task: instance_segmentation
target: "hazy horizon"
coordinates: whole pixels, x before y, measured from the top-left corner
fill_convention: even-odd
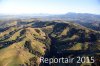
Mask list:
[[[0,14],[14,15],[27,14],[65,14],[69,12],[82,13],[98,14],[100,15],[100,1],[98,0],[0,0]]]

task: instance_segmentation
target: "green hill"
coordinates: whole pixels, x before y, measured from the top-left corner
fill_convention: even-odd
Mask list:
[[[22,22],[23,21],[19,22],[14,21],[14,23],[12,22],[5,26],[5,24],[0,27],[4,26],[6,27],[0,28],[1,32],[0,30],[0,66],[35,66],[39,66],[40,62],[40,57],[45,56],[49,56],[51,52],[55,54],[64,53],[67,51],[88,51],[90,50],[95,51],[100,50],[100,33],[99,31],[95,31],[91,29],[84,27],[78,24],[68,22],[58,21],[38,21]],[[95,54],[98,55],[97,51],[90,55],[93,55]],[[54,58],[57,55],[53,55]],[[83,55],[85,55],[84,53]]]

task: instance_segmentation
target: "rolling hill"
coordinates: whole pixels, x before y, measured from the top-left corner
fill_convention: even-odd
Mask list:
[[[49,56],[52,57],[57,57],[57,55],[61,57],[67,55],[68,55],[67,52],[69,51],[73,53],[73,52],[71,51],[77,52],[82,54],[78,54],[79,55],[83,54],[84,55],[91,56],[95,55],[100,56],[99,52],[100,50],[100,32],[98,31],[93,30],[75,23],[73,23],[65,21],[59,20],[61,21],[39,21],[35,20],[33,21],[16,21],[8,23],[6,23],[0,26],[1,27],[0,30],[0,66],[40,66],[38,65],[43,66],[41,65],[45,66],[45,64],[40,65],[40,57],[44,56],[45,57]],[[68,54],[71,55],[76,56],[78,55],[74,53],[75,54]],[[91,51],[91,54],[87,53]],[[80,51],[84,51],[85,52],[80,52]],[[61,56],[59,55],[64,54]],[[56,64],[55,66],[57,66]],[[65,64],[64,66],[66,66]]]

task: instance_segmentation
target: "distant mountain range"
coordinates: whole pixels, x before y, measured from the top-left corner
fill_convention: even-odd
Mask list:
[[[85,13],[69,13],[65,14],[56,15],[46,14],[31,14],[17,15],[0,15],[0,20],[2,20],[6,22],[7,19],[7,21],[11,19],[11,20],[14,19],[12,20],[23,19],[33,19],[31,18],[35,19],[33,18],[42,19],[40,20],[45,21],[50,20],[48,21],[56,20],[60,20],[74,22],[89,28],[100,31],[100,15],[91,14]]]
[[[66,14],[57,14],[59,15],[55,14],[41,14],[43,13],[37,14],[26,14],[12,15],[6,15],[0,14],[0,18],[8,18],[12,17],[13,18],[17,18],[21,19],[22,16],[24,18],[27,17],[35,18],[33,17],[38,18],[40,17],[41,18],[46,18],[51,19],[49,18],[53,19],[57,19],[70,20],[75,20],[73,21],[77,20],[78,21],[79,20],[84,20],[85,18],[86,22],[89,21],[89,22],[93,20],[100,21],[99,17],[100,19],[100,15],[91,14],[87,13],[72,13],[70,12]],[[82,22],[83,22],[84,21],[82,21]]]

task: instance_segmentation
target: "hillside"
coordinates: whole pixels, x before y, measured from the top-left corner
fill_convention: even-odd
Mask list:
[[[39,58],[43,56],[45,57],[49,56],[54,57],[56,57],[58,54],[61,58],[60,54],[64,54],[65,52],[67,55],[67,51],[75,51],[75,52],[79,51],[83,51],[87,52],[92,51],[94,52],[90,54],[86,53],[83,53],[83,55],[91,56],[96,55],[100,56],[99,55],[98,51],[100,51],[100,32],[98,31],[93,30],[85,27],[78,24],[74,23],[59,21],[26,21],[15,21],[10,23],[6,23],[0,26],[3,28],[0,28],[0,66],[39,66],[40,63]],[[77,56],[76,54],[72,54],[73,56]],[[55,66],[57,66],[56,64]],[[70,57],[70,54],[69,55]]]
[[[1,47],[0,52],[0,66],[15,66],[30,65],[28,66],[33,65],[38,65],[39,63],[39,57],[43,56],[45,53],[46,49],[48,49],[48,46],[46,46],[46,42],[49,46],[49,39],[47,35],[46,37],[46,35],[43,31],[42,32],[40,28],[22,27],[24,28],[20,27],[16,27],[18,26],[16,25],[17,26],[9,27],[10,28],[2,32],[0,32],[1,36],[0,34],[0,49]],[[33,60],[30,59],[35,59]]]

